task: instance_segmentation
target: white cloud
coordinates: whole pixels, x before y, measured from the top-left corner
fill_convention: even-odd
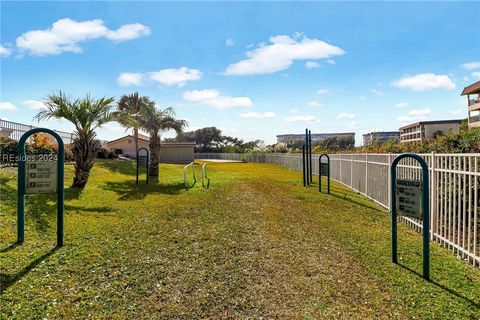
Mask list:
[[[132,24],[123,25],[118,29],[114,31],[110,30],[106,35],[107,38],[113,41],[118,42],[135,39],[141,36],[148,35],[150,34],[150,29],[144,25],[137,23]]]
[[[328,64],[334,65],[335,63],[336,65],[336,61],[332,59],[327,59],[325,62]]]
[[[309,107],[319,107],[323,105],[316,101],[310,101],[308,104]]]
[[[356,115],[352,113],[344,112],[341,113],[337,115],[337,119],[352,119],[356,118]]]
[[[403,108],[408,106],[408,103],[404,102],[399,102],[401,103],[398,103],[394,106],[398,108]]]
[[[121,86],[141,86],[144,78],[144,74],[142,73],[131,73],[125,72],[127,73],[121,73],[117,78],[117,84]]]
[[[471,74],[473,77],[480,78],[480,72],[472,72]]]
[[[332,94],[332,92],[330,90],[322,88],[322,89],[317,90],[317,94],[321,96],[331,96]]]
[[[462,67],[468,70],[472,70],[475,69],[480,68],[480,61],[472,61],[474,62],[466,63],[461,65]]]
[[[305,63],[305,67],[308,69],[312,69],[321,67],[319,66],[321,65],[317,62],[313,61],[308,61]]]
[[[12,52],[11,48],[1,45],[0,46],[0,56],[3,57],[8,57]]]
[[[431,110],[429,108],[426,108],[422,109],[415,109],[410,111],[407,115],[398,117],[397,121],[404,123],[412,122],[417,121],[423,120],[428,116],[431,114]]]
[[[419,74],[412,76],[407,76],[398,80],[393,80],[392,85],[398,88],[406,88],[411,89],[415,91],[426,91],[434,89],[439,89],[441,88],[451,90],[455,88],[455,83],[446,75],[439,75],[432,73],[427,73],[423,74]]]
[[[26,105],[31,109],[38,110],[47,108],[46,107],[44,103],[44,102],[37,100],[28,100],[21,102]]]
[[[273,73],[287,69],[292,65],[295,60],[306,60],[327,59],[331,57],[346,54],[341,48],[317,39],[310,39],[300,34],[293,38],[286,35],[280,35],[269,37],[270,44],[261,44],[256,48],[247,52],[247,59],[229,65],[224,72],[225,75],[242,75],[265,74]]]
[[[429,108],[425,108],[423,109],[415,109],[409,112],[409,115],[414,116],[426,116],[431,114],[431,110]]]
[[[375,89],[371,89],[370,92],[377,95],[381,96],[385,95],[385,93],[379,90]]]
[[[271,118],[275,117],[275,113],[271,112],[265,112],[261,113],[255,112],[248,112],[240,115],[240,117],[244,118],[255,119],[267,118]]]
[[[359,96],[358,98],[363,101],[367,100],[368,98],[367,97],[362,95],[363,96]]]
[[[293,116],[289,116],[284,118],[285,121],[288,122],[296,122],[311,123],[315,123],[319,121],[313,116],[307,115],[295,115]]]
[[[182,94],[182,98],[186,101],[204,104],[218,109],[225,109],[235,107],[249,107],[253,105],[252,100],[248,97],[238,97],[222,96],[218,90],[212,89],[207,89],[203,90],[197,90],[187,91]]]
[[[460,114],[465,110],[463,109],[454,109],[456,110],[451,110],[447,111],[448,113],[454,115]]]
[[[357,121],[353,121],[349,123],[347,127],[348,130],[355,130],[359,129],[359,127],[356,122]]]
[[[29,53],[33,55],[42,56],[59,54],[63,52],[68,52],[81,53],[82,49],[79,44],[91,40],[101,38],[106,38],[116,42],[134,39],[146,35],[150,34],[150,28],[138,23],[123,25],[118,30],[111,30],[106,27],[103,20],[99,19],[89,20],[77,22],[68,18],[64,18],[53,23],[51,28],[40,30],[36,30],[25,32],[16,39],[16,44],[20,51]]]
[[[230,47],[234,45],[235,44],[233,40],[229,38],[230,39],[227,39],[225,43],[227,47]]]
[[[465,82],[469,82],[469,78],[466,76],[465,76],[461,79]]]
[[[178,69],[173,68],[160,70],[155,72],[149,72],[148,74],[150,79],[161,83],[167,86],[177,85],[178,87],[182,87],[188,81],[193,81],[201,79],[203,74],[200,70],[194,69],[190,69],[186,67],[182,67]]]
[[[0,111],[16,111],[18,110],[12,103],[8,102],[0,102]]]

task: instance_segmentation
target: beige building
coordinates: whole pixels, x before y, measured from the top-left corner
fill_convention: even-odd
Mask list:
[[[160,152],[160,163],[189,163],[193,161],[194,157],[194,150],[195,142],[162,142]],[[132,135],[128,135],[108,142],[107,149],[117,155],[135,159],[136,155],[135,146],[135,140]],[[139,134],[139,139],[138,144],[139,148],[147,148],[149,151],[149,142],[148,137]]]
[[[128,135],[118,139],[108,142],[106,148],[111,151],[116,155],[118,155],[134,159],[135,157],[136,159],[135,140],[132,135]],[[149,149],[149,140],[144,137],[139,135],[138,144],[138,148],[145,148]]]
[[[479,81],[467,87],[465,87],[461,94],[463,96],[467,95],[468,113],[468,127],[471,128],[476,127],[480,127],[480,81]]]
[[[194,161],[194,150],[195,142],[162,142],[161,146],[160,155],[160,163],[184,163],[186,164]]]
[[[462,120],[441,120],[437,121],[424,121],[411,124],[404,126],[399,129],[400,133],[400,142],[404,143],[415,142],[419,142],[430,139],[434,138],[436,134],[442,134],[446,135],[451,131],[456,132],[460,132],[460,124]]]

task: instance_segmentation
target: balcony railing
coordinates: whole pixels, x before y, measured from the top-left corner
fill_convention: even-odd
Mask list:
[[[469,117],[469,123],[471,123],[480,122],[480,115],[477,115]]]
[[[475,104],[480,103],[480,98],[472,98],[468,100],[468,106],[474,105]]]

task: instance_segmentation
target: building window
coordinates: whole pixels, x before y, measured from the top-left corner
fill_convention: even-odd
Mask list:
[[[119,154],[123,154],[123,150],[121,149],[114,149],[114,154],[119,155]]]

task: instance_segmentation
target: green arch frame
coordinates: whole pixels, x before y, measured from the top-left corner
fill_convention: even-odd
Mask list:
[[[64,223],[64,158],[65,147],[62,138],[55,131],[45,128],[36,128],[28,131],[20,138],[18,146],[18,191],[17,216],[18,220],[17,227],[17,243],[23,243],[25,239],[25,185],[26,163],[26,158],[25,143],[30,136],[36,133],[46,133],[52,135],[56,140],[58,144],[57,173],[57,246],[59,247],[63,246],[64,239],[63,235]]]

